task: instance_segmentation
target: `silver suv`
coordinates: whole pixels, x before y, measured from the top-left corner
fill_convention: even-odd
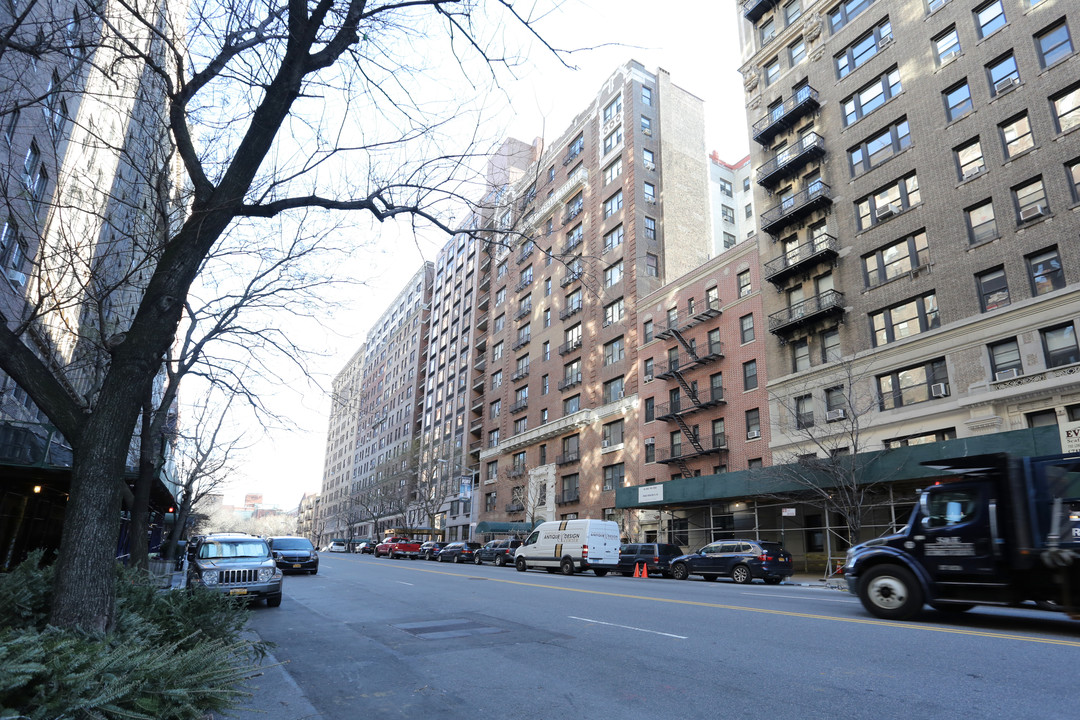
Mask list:
[[[268,607],[276,607],[281,604],[283,577],[275,562],[267,542],[260,537],[239,533],[218,533],[205,536],[199,543],[189,566],[188,582],[190,586],[203,586],[227,595],[266,600]]]

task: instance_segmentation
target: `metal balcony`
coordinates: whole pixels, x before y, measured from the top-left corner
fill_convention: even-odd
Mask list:
[[[483,313],[478,316],[475,323],[475,328],[482,331],[487,329],[488,321],[488,313]]]
[[[510,503],[505,506],[505,512],[510,513],[516,513],[524,511],[524,505],[520,503]]]
[[[558,387],[560,391],[574,387],[582,383],[582,372],[578,372],[569,375],[559,382]]]
[[[533,283],[534,279],[532,276],[530,276],[521,279],[515,288],[515,292],[519,292],[528,287]]]
[[[761,226],[763,231],[776,236],[781,230],[797,220],[802,218],[815,210],[832,204],[831,187],[822,181],[815,181],[809,186],[772,208],[764,212],[761,216]]]
[[[677,313],[673,315],[669,315],[666,321],[660,323],[656,323],[654,337],[658,339],[665,339],[671,337],[673,332],[679,330],[679,319]]]
[[[572,304],[560,312],[559,317],[563,321],[577,313],[582,311],[584,305],[580,302]]]
[[[530,370],[528,366],[527,366],[518,370],[511,375],[511,381],[516,382],[525,378],[529,376]]]
[[[778,4],[778,0],[743,0],[740,7],[745,18],[752,23],[756,23],[770,8],[774,7]]]
[[[487,291],[490,287],[491,282],[491,278],[490,273],[484,273],[481,277],[479,282],[478,287],[480,291]]]
[[[531,342],[531,334],[527,334],[518,338],[512,346],[512,350],[514,351],[518,350]]]
[[[515,465],[508,470],[507,475],[510,478],[514,478],[523,476],[526,472],[526,467],[523,465]]]
[[[520,253],[517,258],[517,263],[520,264],[524,262],[531,256],[534,251],[535,247],[534,245],[530,243]]]
[[[521,308],[515,315],[515,320],[520,320],[527,317],[531,315],[532,309],[531,305]]]
[[[582,341],[579,337],[578,339],[568,341],[565,343],[559,346],[558,351],[559,355],[565,355],[582,347]]]
[[[515,413],[520,412],[528,408],[528,399],[524,398],[510,406],[509,411],[511,413]]]
[[[576,451],[569,453],[563,454],[556,456],[556,465],[564,465],[578,462],[580,459],[580,452]]]
[[[817,109],[820,104],[818,92],[810,86],[802,86],[795,94],[782,104],[770,110],[768,114],[753,125],[752,132],[753,139],[760,144],[768,146],[776,135],[795,124],[798,120]]]
[[[578,237],[577,239],[569,241],[563,247],[560,252],[564,255],[570,255],[574,250],[582,245],[583,241],[582,237]]]
[[[756,181],[760,185],[769,189],[780,180],[794,175],[810,161],[825,156],[825,150],[824,139],[815,132],[811,132],[801,138],[795,145],[785,148],[759,167],[756,172]]]
[[[555,501],[557,505],[576,503],[580,501],[580,495],[578,490],[574,490],[572,491],[565,491],[556,497]]]
[[[825,317],[843,314],[843,293],[833,290],[828,290],[769,316],[769,331],[774,334],[786,334],[792,330]]]
[[[688,441],[678,445],[674,445],[669,448],[656,448],[656,462],[666,464],[674,463],[686,459],[708,455],[717,454],[727,450],[725,433],[718,433],[699,441],[700,448],[695,446],[692,442]]]
[[[575,282],[580,280],[583,275],[583,271],[574,271],[568,269],[567,274],[560,283],[560,287],[564,288]]]
[[[838,257],[839,249],[839,241],[834,236],[823,234],[808,242],[801,245],[764,264],[764,277],[779,288],[783,286],[788,278],[826,261],[832,262]]]

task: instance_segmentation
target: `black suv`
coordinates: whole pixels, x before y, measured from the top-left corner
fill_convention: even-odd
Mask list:
[[[419,557],[429,561],[437,559],[438,555],[442,548],[446,547],[449,543],[440,541],[428,541],[421,544]]]
[[[437,556],[438,561],[459,563],[472,561],[475,551],[481,548],[480,543],[474,542],[459,541],[450,543],[440,550]]]
[[[267,541],[279,569],[286,570],[305,571],[311,574],[317,574],[319,565],[319,558],[318,553],[308,539],[300,537],[272,537]]]
[[[672,559],[684,555],[683,551],[678,545],[659,543],[630,543],[621,546],[619,559],[616,571],[621,572],[623,576],[632,576],[643,563],[649,574],[671,577],[670,564]]]
[[[767,584],[777,584],[794,573],[791,555],[779,543],[745,539],[732,539],[714,542],[693,553],[676,558],[671,561],[671,573],[676,579],[685,580],[692,574],[700,575],[706,580],[713,580],[721,576],[731,577],[736,583],[749,583],[755,578],[760,578]]]
[[[514,555],[516,548],[522,545],[523,541],[518,539],[506,539],[502,540],[491,541],[476,551],[473,556],[474,563],[479,565],[485,562],[492,562],[497,566],[502,567],[508,564],[513,565],[514,561]]]
[[[238,533],[219,533],[208,535],[201,539],[189,566],[188,581],[190,586],[202,586],[227,595],[266,600],[268,606],[275,607],[281,605],[283,578],[266,541],[260,537]]]

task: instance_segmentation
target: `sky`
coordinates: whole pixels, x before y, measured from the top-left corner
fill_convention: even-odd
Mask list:
[[[546,41],[558,48],[588,48],[572,53],[567,61],[577,69],[567,69],[539,50],[529,54],[539,59],[518,70],[518,80],[503,85],[505,95],[489,102],[489,137],[512,136],[530,143],[537,136],[553,142],[593,99],[603,83],[619,65],[634,58],[652,73],[661,68],[669,72],[673,83],[705,101],[706,130],[705,147],[727,162],[737,162],[749,153],[741,76],[738,31],[737,0],[569,0],[559,12],[546,18],[541,28]],[[321,387],[309,383],[292,368],[281,368],[287,382],[263,399],[273,409],[292,420],[293,428],[248,429],[246,455],[224,490],[226,503],[240,503],[246,493],[262,493],[264,503],[286,510],[295,508],[304,494],[320,491],[330,404],[327,392],[333,378],[363,342],[367,332],[424,260],[431,260],[447,238],[436,235],[414,238],[407,227],[385,225],[377,237],[367,238],[364,251],[340,269],[360,283],[335,297],[335,309],[318,330],[304,329],[318,354],[308,365]]]

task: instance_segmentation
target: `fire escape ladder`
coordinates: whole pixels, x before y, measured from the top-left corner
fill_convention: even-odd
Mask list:
[[[697,454],[705,451],[697,434],[692,430],[681,416],[677,415],[676,414],[675,419],[683,434],[694,448]]]
[[[700,361],[700,359],[690,343],[686,340],[682,333],[678,330],[672,328],[671,333],[686,351],[690,359],[691,363],[696,363]]]
[[[680,456],[677,462],[678,467],[679,467],[683,477],[692,477],[693,475],[691,470],[687,462],[684,458]]]
[[[683,390],[694,405],[700,407],[701,403],[698,397],[698,395],[684,377],[681,371],[677,370],[672,370],[672,374],[676,379]]]

